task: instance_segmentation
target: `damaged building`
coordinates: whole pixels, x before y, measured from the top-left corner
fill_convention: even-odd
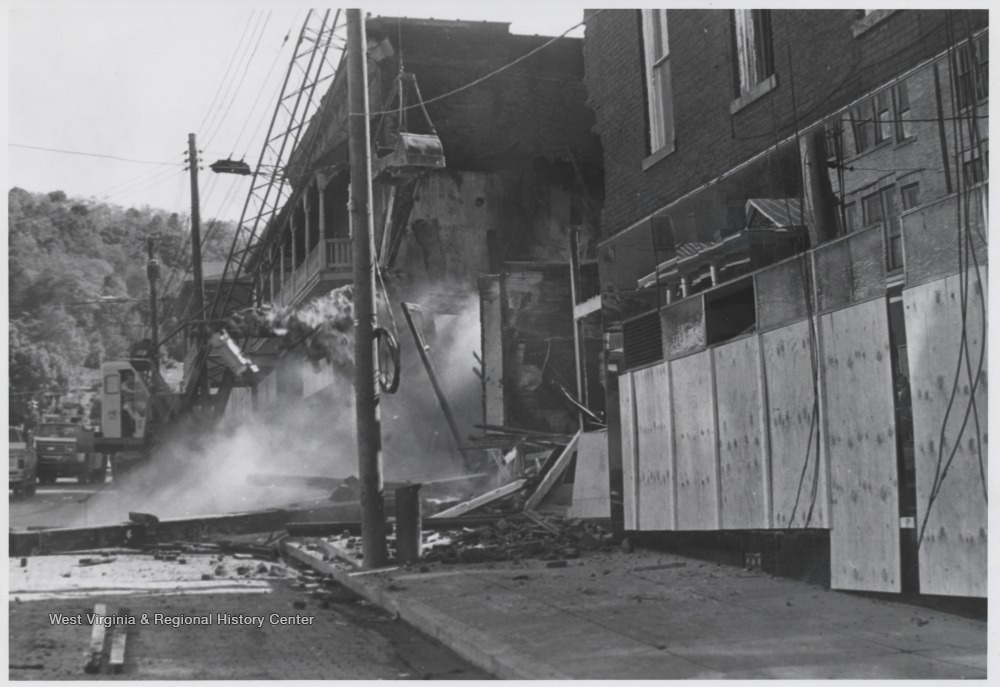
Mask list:
[[[582,40],[560,39],[510,34],[507,23],[378,18],[366,20],[372,150],[374,238],[378,272],[378,321],[399,340],[402,360],[399,393],[381,395],[383,433],[389,470],[395,453],[417,462],[415,454],[454,453],[474,423],[485,423],[546,432],[576,430],[579,414],[566,396],[577,397],[572,287],[589,297],[597,294],[597,242],[603,190],[601,152],[583,81]],[[347,70],[338,70],[316,114],[304,129],[286,167],[292,196],[269,222],[247,268],[264,303],[293,308],[353,282],[349,193]],[[294,399],[321,404],[350,397],[351,377],[326,360],[309,362],[263,338],[250,347],[265,374],[256,389],[234,389],[229,412],[265,411]],[[604,401],[600,326],[579,328],[579,350],[587,352],[588,402],[601,413]],[[462,436],[451,436],[406,323],[409,318],[438,376]],[[571,244],[578,247],[578,279],[570,280]]]
[[[987,513],[986,230],[988,183],[988,14],[975,11],[607,10],[588,12],[585,46],[587,85],[603,146],[606,188],[599,253],[600,285],[608,361],[609,449],[621,463],[625,529],[640,532],[818,534],[829,556],[831,585],[837,589],[975,597],[986,596]]]

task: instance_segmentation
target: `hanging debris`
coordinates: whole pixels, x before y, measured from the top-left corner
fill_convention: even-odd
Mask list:
[[[243,309],[232,314],[225,322],[225,329],[235,337],[265,338],[280,337],[282,349],[290,350],[300,347],[305,356],[315,363],[325,360],[334,366],[349,367],[353,365],[354,340],[353,335],[353,286],[345,285],[298,307],[276,307],[269,305]]]

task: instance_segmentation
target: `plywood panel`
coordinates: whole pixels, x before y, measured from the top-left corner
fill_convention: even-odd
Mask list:
[[[985,354],[974,393],[974,406],[979,422],[978,438],[973,407],[973,386],[985,340],[980,295],[987,288],[976,289],[974,274],[970,281],[966,323],[971,375],[963,362],[947,425],[945,417],[957,371],[962,327],[960,307],[960,274],[903,291],[913,414],[915,458],[917,485],[917,517],[918,535],[926,517],[926,528],[919,550],[920,587],[924,594],[987,596],[987,531],[988,511],[984,484],[988,484],[987,459],[987,394]],[[932,505],[928,508],[940,460],[941,472],[955,448],[955,453]],[[968,408],[969,412],[965,430],[958,436]],[[941,442],[942,424],[946,431]]]
[[[672,361],[670,372],[673,403],[674,432],[677,490],[677,530],[698,530],[719,529],[719,516],[714,396],[711,350]]]
[[[802,321],[761,335],[761,342],[767,400],[770,458],[772,509],[772,525],[777,529],[830,527],[826,506],[828,487],[826,476],[825,456],[818,450],[819,416],[814,411],[814,392],[809,321]]]
[[[841,589],[892,592],[900,592],[900,552],[894,404],[889,346],[887,304],[879,299],[839,310],[821,317],[822,363],[825,385],[826,423],[831,479],[831,587]]]
[[[713,349],[716,385],[718,438],[721,493],[721,513],[722,529],[758,529],[768,527],[765,460],[765,442],[762,430],[763,405],[761,397],[758,339],[752,336]]]
[[[651,531],[673,529],[673,451],[670,410],[671,404],[667,362],[634,372],[635,406],[637,442],[639,456],[637,478],[640,491],[638,521],[640,530]]]
[[[596,432],[583,433],[579,439],[573,489],[573,500],[568,512],[569,517],[588,518],[611,518],[608,449],[608,432],[603,430]]]
[[[637,530],[638,494],[636,479],[636,460],[637,462],[633,377],[633,373],[626,373],[619,376],[620,419],[621,425],[621,449],[623,482],[624,526],[626,530]]]

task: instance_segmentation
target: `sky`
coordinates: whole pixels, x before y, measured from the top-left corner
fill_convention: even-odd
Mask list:
[[[292,59],[291,51],[310,6],[305,3],[236,3],[225,0],[150,2],[37,0],[30,2],[8,0],[7,185],[37,192],[61,190],[71,197],[90,198],[128,207],[145,205],[179,213],[190,211],[190,178],[184,169],[189,134],[195,132],[202,159],[199,185],[202,217],[238,220],[249,192],[250,177],[213,174],[207,165],[229,156],[256,165],[282,80]],[[582,20],[583,5],[566,2],[539,4],[528,2],[450,2],[419,3],[391,2],[366,3],[363,8],[374,15],[508,21],[514,33],[559,35]],[[582,28],[569,35],[582,36]]]

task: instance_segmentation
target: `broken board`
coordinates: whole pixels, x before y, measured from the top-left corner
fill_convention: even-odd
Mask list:
[[[714,358],[718,420],[718,438],[721,492],[721,529],[760,529],[768,527],[768,483],[766,465],[766,445],[763,429],[764,403],[762,397],[758,340],[756,336],[750,336],[712,349]]]
[[[633,531],[637,529],[638,513],[637,464],[635,404],[633,389],[633,373],[626,373],[619,376],[620,421],[621,425],[621,447],[623,482],[624,530]]]
[[[670,377],[672,398],[679,400],[673,405],[676,468],[677,530],[710,530],[719,528],[718,475],[715,423],[715,397],[713,380],[711,350],[671,361]]]
[[[582,430],[579,430],[562,450],[556,461],[543,478],[532,494],[526,500],[524,508],[528,510],[535,509],[552,489],[562,476],[575,454]]]
[[[515,481],[445,510],[429,517],[436,518],[455,517],[472,511],[514,493],[523,487],[527,480],[520,479]]]
[[[641,493],[638,502],[638,529],[648,531],[669,530],[674,529],[674,478],[671,403],[669,391],[669,362],[665,362],[634,372],[634,383],[638,460],[637,486]]]
[[[829,527],[826,504],[828,500],[825,455],[819,448],[819,413],[814,411],[815,397],[809,321],[800,322],[761,334],[761,342],[767,407],[770,453],[772,526],[777,529]]]
[[[974,397],[981,435],[977,438],[972,391],[982,349],[986,341],[980,308],[985,306],[981,294],[987,286],[977,289],[974,272],[969,280],[966,325],[970,366],[963,361],[942,447],[941,432],[956,375],[961,337],[961,275],[955,275],[903,291],[913,414],[915,462],[917,481],[917,534],[926,519],[927,523],[919,551],[920,592],[927,594],[986,597],[987,593],[987,547],[988,509],[984,486],[988,484],[986,431],[987,426],[986,354]],[[955,452],[933,504],[929,504],[935,474],[943,470],[954,448]],[[970,412],[963,433],[957,436],[968,408]]]
[[[571,518],[611,518],[609,462],[608,457],[608,438],[606,429],[582,434],[578,443],[576,467],[573,486],[572,503],[567,514]]]
[[[821,316],[822,361],[825,389],[827,441],[831,480],[832,526],[830,537],[831,588],[846,590],[900,592],[900,547],[894,400],[890,356],[887,306],[884,299],[876,299]]]

